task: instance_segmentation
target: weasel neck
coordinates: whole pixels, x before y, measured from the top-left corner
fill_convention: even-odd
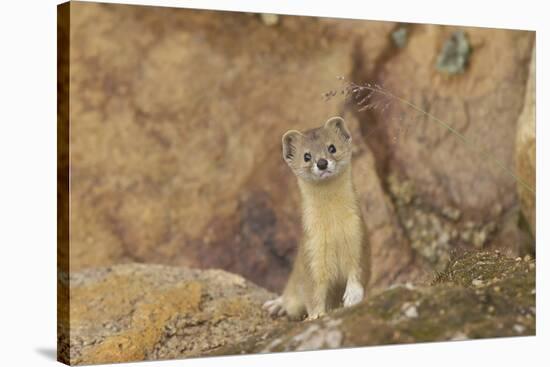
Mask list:
[[[302,197],[303,208],[306,213],[318,209],[327,210],[334,206],[341,207],[346,207],[353,210],[358,210],[358,206],[352,178],[351,163],[346,169],[337,176],[325,181],[315,182],[309,182],[299,179],[298,181],[300,190]]]

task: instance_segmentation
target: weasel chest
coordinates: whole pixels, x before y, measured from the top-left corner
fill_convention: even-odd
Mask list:
[[[363,236],[361,217],[356,213],[350,210],[342,210],[338,212],[329,212],[322,216],[313,217],[309,218],[309,223],[305,222],[306,240],[306,250],[310,256],[312,269],[313,273],[323,278],[338,279],[346,279],[347,273],[360,261]]]

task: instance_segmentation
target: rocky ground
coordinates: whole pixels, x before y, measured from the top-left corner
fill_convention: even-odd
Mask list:
[[[513,259],[496,252],[472,252],[453,255],[442,272],[434,274],[431,283],[406,283],[373,292],[365,302],[351,308],[337,310],[316,321],[291,322],[284,318],[272,319],[261,309],[261,304],[275,295],[234,274],[219,270],[195,270],[182,267],[130,264],[74,273],[70,278],[71,310],[70,341],[61,357],[73,364],[88,364],[232,354],[309,350],[344,347],[529,335],[535,335],[535,261],[529,257]]]

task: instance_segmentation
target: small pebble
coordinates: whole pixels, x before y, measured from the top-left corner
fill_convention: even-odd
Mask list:
[[[475,279],[472,281],[472,285],[475,287],[480,287],[484,285],[483,281],[478,279]]]
[[[498,216],[503,213],[503,208],[501,204],[496,204],[492,209],[493,215]]]
[[[519,324],[515,324],[513,327],[514,331],[520,334],[524,332],[525,330],[525,326]]]
[[[411,318],[416,318],[418,317],[418,313],[417,309],[413,304],[406,309],[404,313],[406,317]]]
[[[467,340],[468,338],[468,337],[465,333],[461,332],[457,332],[451,339],[452,341],[456,341]]]
[[[268,26],[272,26],[277,24],[279,20],[279,18],[277,14],[273,14],[262,13],[260,16],[262,20],[263,23]]]

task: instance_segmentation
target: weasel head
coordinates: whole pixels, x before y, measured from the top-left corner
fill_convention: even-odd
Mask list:
[[[291,130],[284,134],[282,140],[282,146],[283,158],[298,178],[310,182],[322,182],[338,176],[348,167],[351,161],[352,148],[351,141],[351,135],[342,117],[331,117],[323,126],[303,132]]]

